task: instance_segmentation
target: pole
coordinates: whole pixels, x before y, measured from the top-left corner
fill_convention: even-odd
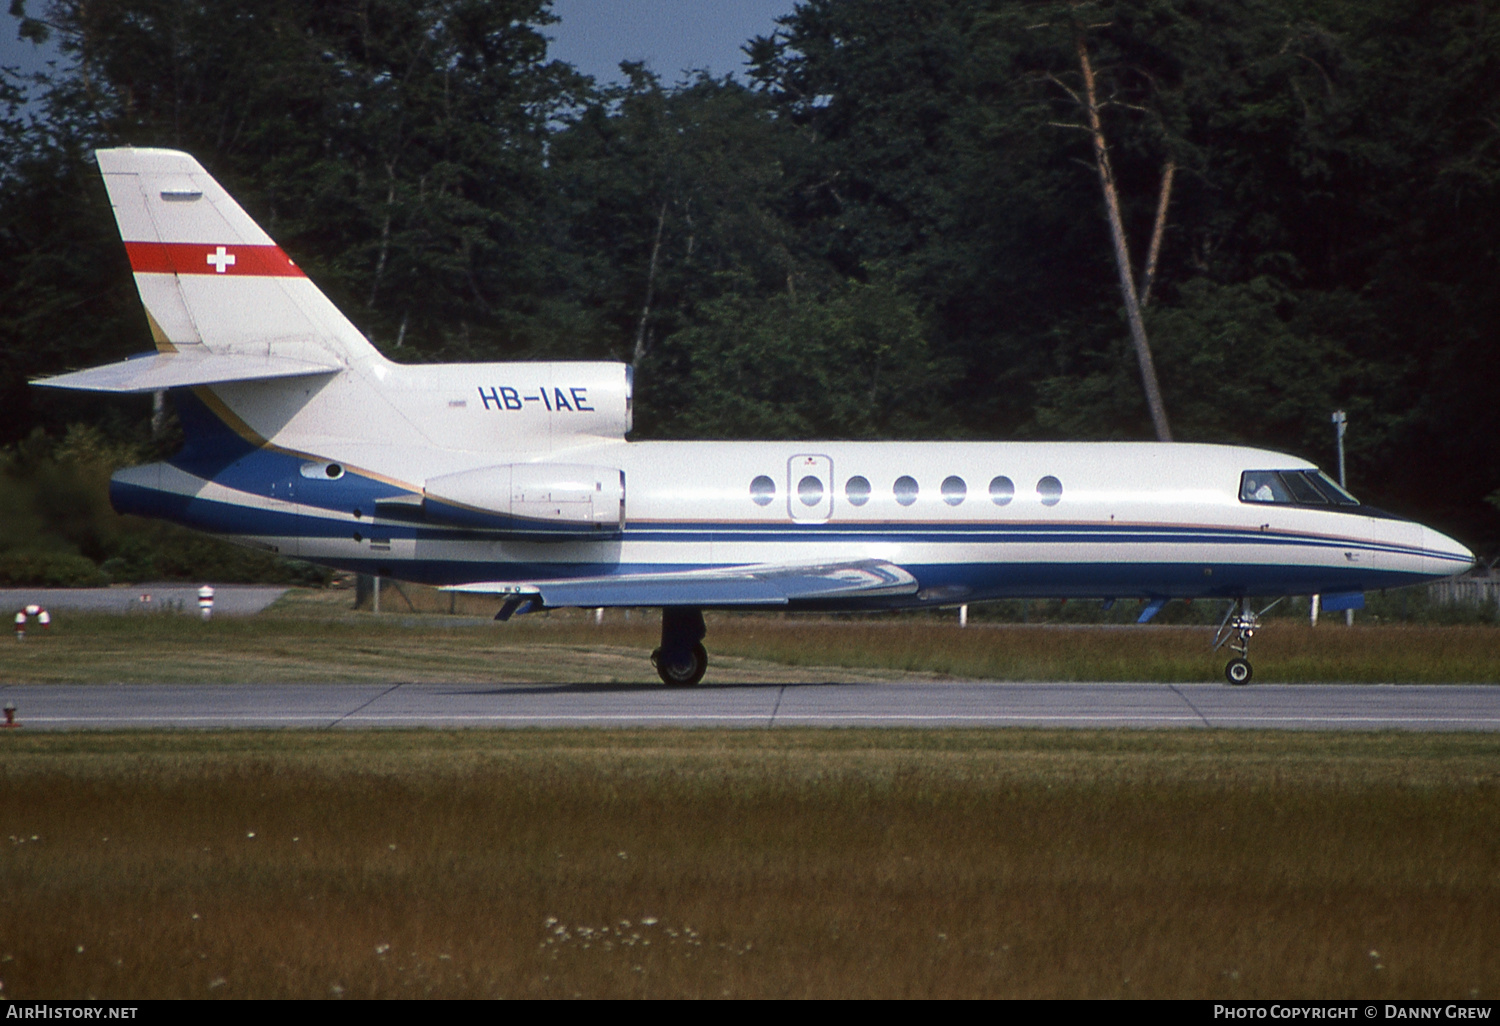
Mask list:
[[[1331,422],[1335,425],[1337,446],[1339,483],[1341,487],[1347,488],[1345,449],[1344,439],[1347,427],[1347,413],[1343,410],[1337,410],[1331,416]]]
[[[1339,481],[1340,486],[1347,489],[1345,446],[1344,440],[1347,427],[1347,415],[1345,410],[1337,410],[1331,416],[1331,422],[1335,425],[1337,445]],[[1352,627],[1354,612],[1352,608],[1345,610],[1346,626]]]

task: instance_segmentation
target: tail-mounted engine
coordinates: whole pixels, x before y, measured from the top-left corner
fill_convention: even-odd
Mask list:
[[[461,526],[487,528],[508,533],[574,538],[600,538],[618,536],[624,527],[624,473],[616,468],[540,463],[494,466],[428,479],[421,501],[424,519]]]

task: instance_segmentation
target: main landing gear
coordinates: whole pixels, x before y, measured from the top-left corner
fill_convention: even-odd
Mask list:
[[[1225,668],[1225,677],[1230,685],[1244,685],[1249,683],[1253,675],[1253,669],[1248,658],[1249,642],[1260,625],[1259,615],[1251,611],[1247,599],[1241,598],[1234,601],[1217,631],[1213,648],[1216,652],[1227,643],[1236,656],[1228,661]]]
[[[652,652],[651,660],[663,682],[670,686],[692,686],[701,682],[707,667],[707,653],[701,642],[707,632],[701,610],[669,607],[663,609],[661,646]]]

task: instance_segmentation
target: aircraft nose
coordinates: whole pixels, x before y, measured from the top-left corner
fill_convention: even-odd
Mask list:
[[[1473,552],[1457,541],[1439,532],[1424,526],[1422,530],[1421,546],[1424,552],[1424,560],[1427,572],[1437,576],[1448,576],[1464,573],[1473,567],[1476,560]]]

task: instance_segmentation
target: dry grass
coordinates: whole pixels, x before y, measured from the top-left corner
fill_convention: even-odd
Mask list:
[[[301,592],[257,618],[219,618],[206,624],[187,616],[140,614],[121,616],[60,614],[49,635],[0,644],[0,682],[336,682],[401,680],[422,682],[559,681],[651,682],[655,679],[646,656],[658,642],[659,613],[611,611],[600,626],[584,611],[554,612],[497,625],[486,618],[349,612],[349,593]],[[1211,653],[1208,627],[970,625],[923,617],[887,618],[709,614],[710,678],[711,682],[870,679],[928,674],[992,680],[1217,681],[1228,652]],[[1500,627],[1307,625],[1294,621],[1273,621],[1254,640],[1257,681],[1424,682],[1500,682]]]
[[[1500,739],[1473,735],[1031,732],[710,732],[308,733],[2,735],[0,748],[0,979],[11,998],[542,996],[1493,997],[1500,983]]]
[[[1218,681],[1230,651],[1211,652],[1212,628],[1190,627],[973,625],[963,629],[952,623],[847,619],[821,622],[741,617],[710,624],[711,651],[746,655],[790,665],[860,667],[907,670],[989,680],[1141,681],[1173,682]],[[1272,621],[1255,636],[1251,652],[1258,682],[1455,683],[1500,683],[1500,628],[1387,625],[1348,627],[1326,624],[1314,629],[1302,622]]]

